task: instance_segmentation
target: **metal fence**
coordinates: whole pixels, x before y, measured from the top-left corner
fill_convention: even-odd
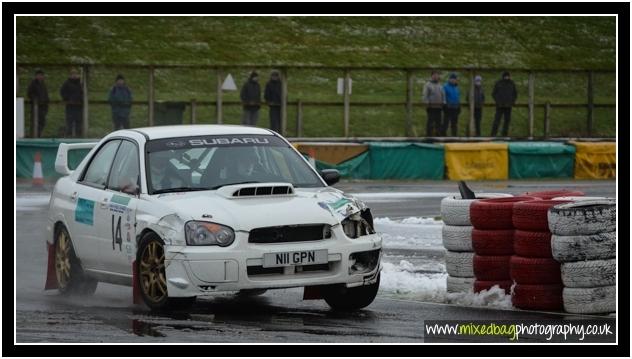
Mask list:
[[[190,110],[189,124],[198,122],[197,109],[201,106],[214,107],[215,123],[224,124],[224,106],[240,105],[239,101],[224,100],[222,85],[228,69],[258,69],[273,68],[278,69],[281,75],[282,89],[281,118],[283,135],[287,135],[288,121],[288,107],[294,107],[296,115],[294,137],[303,137],[304,107],[343,107],[342,118],[343,138],[350,138],[350,119],[352,115],[351,107],[373,106],[405,108],[404,134],[408,137],[413,137],[413,109],[425,106],[419,101],[414,99],[413,90],[417,74],[441,69],[430,67],[406,67],[352,66],[343,67],[308,65],[279,66],[261,65],[142,65],[128,64],[99,64],[81,65],[66,63],[49,64],[31,63],[18,63],[17,68],[80,67],[83,86],[83,117],[82,136],[87,137],[90,124],[90,105],[107,105],[108,101],[91,99],[88,89],[93,69],[100,68],[132,69],[146,72],[148,87],[147,100],[135,101],[131,104],[147,106],[147,126],[153,126],[155,122],[155,71],[161,69],[169,69],[181,71],[194,70],[207,70],[216,73],[216,89],[214,101],[191,99],[188,103]],[[467,75],[469,82],[469,97],[473,98],[475,75],[482,72],[500,72],[505,70],[528,75],[528,90],[527,101],[515,104],[515,108],[527,108],[528,132],[526,137],[534,138],[535,113],[537,109],[544,112],[543,125],[545,139],[549,137],[550,116],[552,108],[565,108],[586,109],[586,137],[592,137],[595,120],[594,112],[596,108],[616,108],[616,103],[595,103],[594,88],[595,74],[615,74],[614,70],[600,69],[537,69],[515,68],[449,68]],[[401,92],[402,101],[352,101],[348,90],[349,80],[354,71],[397,71],[404,74],[405,90]],[[288,83],[292,83],[291,73],[298,70],[335,71],[344,79],[343,84],[344,88],[342,101],[322,101],[300,100],[288,101]],[[567,103],[546,101],[535,103],[535,88],[536,74],[544,74],[553,72],[585,76],[586,103]],[[468,118],[467,137],[474,135],[474,102],[461,104],[468,107]],[[37,138],[37,111],[33,113],[31,127],[31,135]],[[493,103],[486,102],[485,107],[494,107]],[[50,104],[62,104],[62,101],[51,101]],[[26,100],[26,106],[37,106]]]

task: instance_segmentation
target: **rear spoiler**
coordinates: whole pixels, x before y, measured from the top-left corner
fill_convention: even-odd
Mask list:
[[[81,149],[92,149],[98,142],[91,142],[89,143],[72,143],[74,144],[61,143],[59,145],[55,162],[55,170],[59,173],[63,175],[70,175],[73,171],[69,169],[68,164],[68,153],[70,150]]]

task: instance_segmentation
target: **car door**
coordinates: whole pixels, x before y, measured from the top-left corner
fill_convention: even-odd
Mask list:
[[[74,191],[70,196],[75,202],[74,215],[70,216],[69,222],[72,223],[70,231],[75,251],[84,268],[95,269],[103,268],[99,242],[102,218],[99,209],[99,204],[106,195],[105,189],[111,166],[121,141],[117,140],[111,140],[102,145],[91,159],[78,181]]]
[[[106,194],[97,211],[102,219],[98,225],[99,241],[101,248],[103,266],[107,271],[121,274],[132,275],[132,263],[135,258],[136,248],[136,210],[138,203],[138,194],[140,190],[140,179],[139,152],[136,143],[123,139],[114,159],[111,171],[107,183]]]

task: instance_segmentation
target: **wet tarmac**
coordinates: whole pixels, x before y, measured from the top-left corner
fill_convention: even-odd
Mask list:
[[[374,303],[364,310],[352,313],[338,313],[330,310],[323,300],[302,301],[302,289],[271,290],[257,297],[242,297],[229,293],[206,299],[199,299],[193,308],[185,312],[155,313],[142,306],[131,304],[131,288],[100,283],[94,297],[64,297],[53,291],[44,291],[46,253],[43,235],[47,212],[46,192],[36,193],[28,189],[18,187],[16,210],[16,341],[21,342],[229,342],[287,343],[320,342],[360,342],[419,343],[424,341],[423,325],[426,320],[566,320],[580,318],[562,313],[549,313],[469,307],[412,300],[398,298],[396,293],[380,293]],[[344,182],[336,186],[366,199],[376,217],[402,218],[409,217],[435,217],[439,215],[439,202],[445,192],[456,192],[456,184],[449,182],[409,183]],[[475,191],[519,193],[544,189],[570,188],[582,190],[592,196],[615,196],[615,185],[613,181],[539,182],[474,182],[470,185]],[[441,259],[436,248],[394,248],[386,250],[386,260],[395,263],[401,255],[414,263]],[[411,195],[389,196],[394,193],[411,193]]]

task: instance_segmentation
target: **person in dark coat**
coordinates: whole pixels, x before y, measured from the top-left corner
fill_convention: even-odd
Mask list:
[[[447,136],[448,127],[450,127],[452,138],[457,136],[458,118],[461,110],[460,105],[460,91],[458,85],[457,75],[453,73],[450,74],[448,82],[444,86],[444,90],[446,101],[444,109],[444,113],[443,122],[441,130],[441,136]]]
[[[281,132],[281,112],[282,90],[282,85],[278,71],[272,71],[270,79],[266,85],[264,94],[264,98],[269,107],[270,129],[279,133]]]
[[[515,84],[511,79],[509,72],[505,71],[502,75],[502,79],[496,82],[492,95],[496,103],[496,112],[494,122],[493,121],[491,136],[493,137],[497,135],[498,127],[502,116],[504,119],[502,130],[502,136],[507,136],[510,123],[512,106],[514,105],[517,98],[517,90]]]
[[[111,104],[113,127],[115,131],[119,129],[126,129],[130,128],[130,123],[129,118],[131,110],[132,100],[132,92],[126,84],[123,76],[119,74],[116,78],[115,84],[109,92],[108,101]]]
[[[34,121],[35,114],[37,111],[38,124],[36,137],[42,137],[42,133],[45,126],[48,111],[49,97],[47,87],[45,81],[45,75],[43,70],[39,69],[35,73],[35,77],[31,82],[28,87],[27,93],[28,97],[32,103],[31,118],[32,124]]]
[[[482,112],[483,106],[485,102],[485,98],[484,91],[482,85],[482,77],[478,75],[474,77],[474,115],[476,136],[479,137],[481,136],[480,126],[482,118]],[[468,104],[470,100],[470,94],[468,90],[466,97]]]
[[[81,135],[82,131],[82,119],[83,103],[82,84],[79,77],[79,73],[76,69],[72,69],[69,78],[65,81],[60,90],[61,97],[65,104],[66,127],[65,136],[68,137],[77,137]]]
[[[261,101],[261,90],[258,81],[258,74],[254,70],[242,87],[240,97],[243,106],[242,125],[248,125],[255,126],[257,122]]]

